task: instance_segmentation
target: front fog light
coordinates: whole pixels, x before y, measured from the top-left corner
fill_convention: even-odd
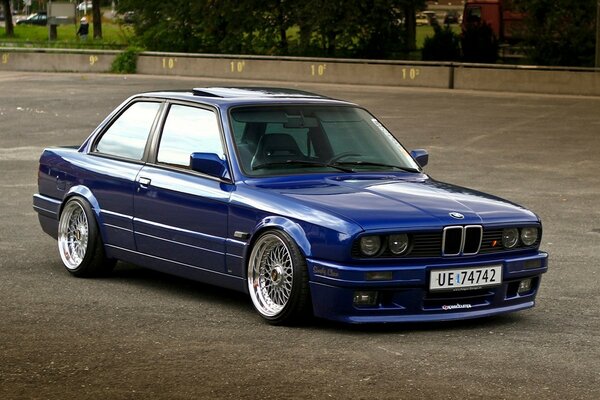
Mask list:
[[[518,289],[518,294],[521,294],[526,293],[530,291],[532,286],[532,279],[526,279],[521,281],[520,281]]]
[[[521,231],[521,239],[524,245],[529,246],[533,245],[536,242],[538,238],[538,229],[534,227],[529,227],[527,228],[523,228]]]
[[[360,248],[362,253],[367,256],[371,256],[376,255],[379,251],[381,247],[381,240],[379,236],[365,236],[360,239]]]
[[[504,247],[509,249],[513,248],[517,245],[519,238],[519,233],[518,229],[514,228],[508,228],[510,229],[505,229],[503,230],[502,239],[502,243]]]
[[[353,298],[353,304],[356,306],[375,306],[377,299],[377,291],[355,291]]]

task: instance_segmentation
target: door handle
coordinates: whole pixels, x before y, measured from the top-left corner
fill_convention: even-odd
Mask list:
[[[148,189],[149,186],[151,182],[151,179],[142,177],[140,177],[138,181],[140,188],[144,189]]]

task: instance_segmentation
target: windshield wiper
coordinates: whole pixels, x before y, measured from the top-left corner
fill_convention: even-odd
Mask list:
[[[336,163],[331,164],[314,161],[302,160],[294,160],[290,159],[285,161],[273,162],[268,162],[252,167],[253,170],[263,169],[275,166],[288,165],[299,165],[313,167],[327,167],[336,169],[345,172],[356,172],[352,169],[341,166]]]
[[[404,167],[396,165],[366,161],[344,161],[340,162],[336,162],[332,165],[345,165],[368,166],[375,166],[393,168],[399,169],[408,172],[416,173],[420,173],[420,171],[416,169],[408,167]]]

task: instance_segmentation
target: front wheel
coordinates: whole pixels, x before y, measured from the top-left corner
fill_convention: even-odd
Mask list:
[[[289,235],[281,231],[269,231],[264,233],[256,240],[249,259],[247,276],[249,292],[254,306],[260,315],[268,322],[272,324],[289,324],[298,322],[309,314],[310,308],[310,300],[306,262],[298,247]]]
[[[95,218],[88,203],[84,200],[77,197],[73,197],[67,201],[61,213],[58,228],[58,247],[61,258],[66,269],[72,274],[79,277],[89,277],[108,272],[114,267],[115,261],[105,257],[103,245]]]

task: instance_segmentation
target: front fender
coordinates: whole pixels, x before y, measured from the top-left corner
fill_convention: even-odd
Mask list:
[[[255,229],[250,246],[247,246],[246,250],[245,259],[247,260],[252,247],[256,239],[263,231],[271,229],[278,229],[283,231],[289,235],[296,243],[305,257],[309,257],[312,253],[312,249],[306,233],[300,224],[290,219],[279,216],[269,216],[260,220]]]
[[[244,259],[247,261],[251,250],[255,241],[260,234],[266,230],[273,229],[278,229],[284,231],[295,241],[304,257],[323,260],[338,261],[347,260],[350,255],[353,235],[341,233],[327,228],[302,221],[298,221],[280,216],[269,216],[260,220],[255,229],[249,244],[245,249]]]

